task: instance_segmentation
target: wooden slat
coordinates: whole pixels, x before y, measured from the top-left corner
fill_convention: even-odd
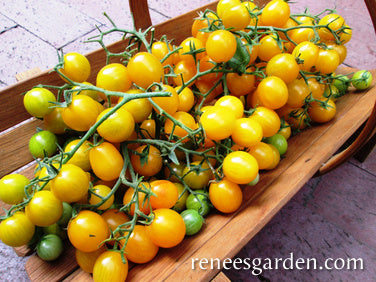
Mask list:
[[[36,128],[42,126],[42,121],[40,120],[31,118],[22,124],[0,135],[0,158],[2,161],[2,165],[0,165],[0,178],[9,173],[25,165],[33,160],[33,158],[29,150],[28,144],[30,139],[32,135],[36,133]]]
[[[133,15],[134,20],[134,24],[137,30],[138,29],[145,29],[151,26],[152,24],[149,12],[148,4],[147,0],[130,0],[129,3],[131,11],[131,12],[134,16]]]
[[[218,273],[211,281],[214,282],[229,282],[231,281],[222,271]]]
[[[19,73],[16,74],[16,79],[17,81],[21,81],[37,75],[41,74],[42,70],[41,72],[40,68],[33,68],[28,70],[27,70],[23,72]]]
[[[66,278],[62,281],[67,282],[92,282],[93,280],[92,275],[86,272],[79,268],[71,274]]]

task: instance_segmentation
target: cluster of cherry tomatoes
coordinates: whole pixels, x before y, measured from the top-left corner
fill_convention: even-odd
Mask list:
[[[0,199],[13,205],[0,225],[0,239],[7,245],[18,246],[37,241],[37,252],[42,259],[55,260],[64,248],[61,240],[68,239],[75,249],[77,262],[83,270],[92,273],[95,280],[113,277],[125,280],[128,270],[127,260],[137,263],[146,263],[153,259],[161,248],[170,248],[179,244],[185,237],[196,234],[203,226],[205,216],[213,209],[223,213],[232,213],[241,207],[243,196],[243,185],[256,185],[263,171],[274,169],[287,149],[290,135],[313,123],[327,122],[335,116],[335,100],[345,93],[350,83],[363,87],[370,78],[368,72],[363,73],[356,79],[334,75],[335,70],[346,58],[345,44],[351,39],[351,30],[340,15],[333,13],[318,15],[290,15],[290,4],[282,0],[273,0],[260,10],[252,1],[220,0],[216,11],[206,11],[193,21],[192,34],[177,46],[165,39],[147,41],[144,33],[133,31],[123,32],[131,35],[131,43],[122,54],[115,54],[120,60],[106,64],[96,75],[95,84],[87,81],[91,73],[91,66],[86,57],[78,53],[64,54],[55,69],[65,83],[61,86],[37,86],[24,95],[24,107],[34,117],[43,119],[44,129],[37,132],[30,140],[30,151],[37,161],[34,179],[30,180],[19,174],[9,174],[0,180]],[[145,51],[136,49],[139,42]]]

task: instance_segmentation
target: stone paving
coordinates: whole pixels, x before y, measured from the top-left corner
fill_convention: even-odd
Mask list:
[[[322,177],[310,180],[301,190],[248,244],[237,256],[241,258],[288,258],[292,253],[295,258],[315,258],[320,262],[327,258],[362,258],[364,262],[364,270],[296,270],[264,270],[260,276],[252,275],[251,271],[229,270],[225,272],[232,281],[376,281],[376,205],[376,152],[374,151],[363,164],[353,159],[334,171]],[[72,1],[56,0],[2,0],[0,6],[0,89],[16,82],[15,75],[26,70],[37,67],[43,70],[51,69],[57,62],[57,48],[63,48],[64,52],[75,51],[87,53],[100,47],[96,44],[83,42],[96,33],[97,28],[107,29],[110,23],[102,13],[106,12],[120,27],[128,28],[132,26],[131,18],[127,1],[113,0]],[[353,38],[347,46],[349,54],[344,64],[361,69],[374,69],[376,65],[375,53],[376,49],[375,33],[364,3],[358,0],[328,1],[309,0],[303,1],[298,0],[292,6],[293,13],[302,12],[304,7],[310,7],[310,11],[314,14],[322,11],[325,7],[334,8],[337,3],[337,12],[344,16],[348,25],[353,28]],[[153,25],[213,1],[205,0],[176,1],[170,0],[148,0]],[[25,258],[18,258],[11,249],[0,243],[0,280],[5,281],[29,281],[24,268]]]

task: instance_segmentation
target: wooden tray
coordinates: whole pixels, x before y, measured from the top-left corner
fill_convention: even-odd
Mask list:
[[[367,141],[374,128],[376,112],[373,108],[376,100],[376,88],[374,87],[366,91],[360,92],[352,90],[338,101],[336,118],[330,123],[313,127],[290,139],[288,153],[276,169],[262,174],[260,182],[255,187],[244,187],[244,202],[238,212],[228,215],[216,213],[209,216],[203,229],[199,234],[191,238],[187,238],[173,249],[161,249],[157,257],[151,262],[145,265],[132,265],[127,281],[163,280],[174,281],[207,281],[214,278],[218,281],[226,280],[219,268],[202,270],[197,267],[192,270],[192,260],[205,258],[221,260],[235,256],[249,241],[297,192],[307,181],[319,171],[324,172],[334,168],[356,151]],[[35,131],[35,127],[41,125],[40,121],[30,117],[23,107],[21,93],[40,83],[53,85],[62,83],[55,73],[45,72],[22,81],[0,92],[0,132],[0,159],[8,161],[0,163],[0,177],[17,169],[27,176],[31,177],[33,167],[26,167],[32,160],[27,147],[28,140]],[[68,249],[60,259],[52,263],[44,262],[34,255],[29,258],[25,266],[31,281],[91,281],[91,276],[78,268],[74,258],[73,249]],[[164,34],[168,34],[169,38],[174,38],[178,44],[190,33],[191,23],[199,10],[215,9],[216,2],[155,26],[157,38]],[[345,157],[334,161],[335,165],[323,169],[322,165],[368,120],[367,131],[356,145],[350,145]],[[92,65],[92,76],[88,81],[95,81],[95,74],[105,62],[105,54],[101,49],[87,55]],[[147,6],[147,1],[129,1],[134,13],[140,15]],[[114,52],[122,50],[123,42],[118,42],[109,46]],[[136,17],[141,19],[137,26],[146,27],[150,22],[150,18]],[[375,1],[367,0],[367,5],[376,11]],[[341,72],[347,73],[355,70],[344,67]],[[19,252],[21,255],[27,253],[22,247]],[[376,70],[371,71],[376,78]]]

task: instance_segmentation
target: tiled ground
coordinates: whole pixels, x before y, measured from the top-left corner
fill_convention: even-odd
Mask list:
[[[315,270],[264,270],[261,276],[256,277],[249,271],[230,270],[225,273],[234,281],[376,281],[376,216],[375,202],[376,198],[376,152],[373,152],[363,164],[353,159],[341,167],[325,176],[309,181],[302,189],[238,255],[244,258],[289,258],[292,252],[293,257],[316,258],[319,263],[328,258],[363,258],[364,270],[343,271]],[[15,83],[15,74],[37,66],[43,70],[51,68],[57,63],[56,48],[63,47],[65,52],[73,50],[86,53],[99,47],[95,44],[86,44],[82,42],[95,33],[96,28],[107,28],[108,22],[103,15],[104,11],[120,26],[125,28],[132,26],[127,1],[113,0],[74,1],[54,0],[15,0],[0,2],[0,88]],[[337,3],[337,11],[345,17],[347,24],[353,28],[353,39],[348,45],[348,55],[345,64],[363,69],[374,69],[376,65],[375,53],[376,49],[375,34],[363,1],[357,0],[328,1],[320,0],[298,0],[292,6],[293,13],[302,12],[304,7],[310,7],[310,11],[314,14],[322,11],[324,7],[334,8]],[[149,0],[150,12],[154,24],[213,1],[205,0],[176,1],[170,0]],[[0,280],[28,281],[23,266],[26,259],[17,257],[11,249],[0,243]]]

